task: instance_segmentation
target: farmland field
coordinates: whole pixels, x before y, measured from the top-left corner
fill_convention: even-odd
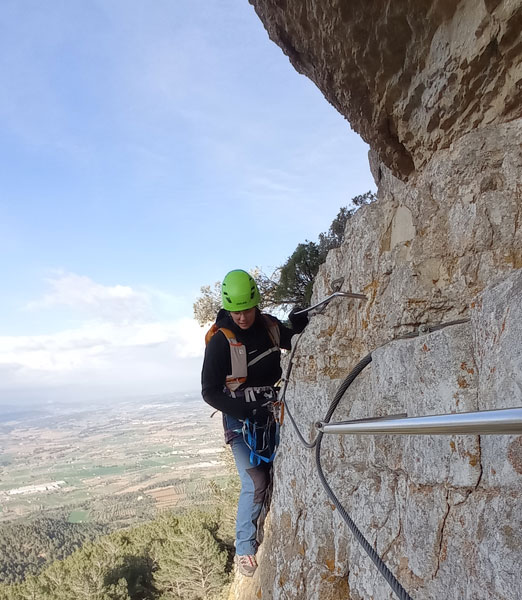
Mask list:
[[[73,405],[39,407],[37,412],[0,409],[0,522],[26,519],[36,514],[57,515],[71,522],[99,522],[115,527],[154,517],[161,510],[206,500],[208,480],[225,477],[223,458],[224,447],[220,417],[210,419],[211,409],[196,395],[171,395],[127,400],[83,408]]]
[[[68,522],[73,523],[80,523],[87,522],[89,517],[89,515],[88,511],[76,510],[71,512],[69,515]]]

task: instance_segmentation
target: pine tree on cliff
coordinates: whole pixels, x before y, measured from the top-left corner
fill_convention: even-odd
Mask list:
[[[222,549],[214,534],[218,526],[201,513],[192,512],[179,521],[179,532],[171,537],[153,551],[158,568],[154,578],[156,588],[162,593],[161,598],[165,600],[192,600],[211,599],[219,596],[228,578],[226,571],[228,556],[227,551]]]
[[[280,269],[280,278],[274,294],[275,300],[281,303],[297,306],[309,305],[312,292],[313,284],[319,268],[325,261],[329,251],[340,246],[344,240],[346,225],[348,221],[354,214],[358,208],[376,200],[376,196],[373,192],[369,191],[361,195],[355,196],[351,201],[355,208],[342,207],[326,232],[320,234],[318,243],[306,240],[305,243],[300,243],[286,262]]]

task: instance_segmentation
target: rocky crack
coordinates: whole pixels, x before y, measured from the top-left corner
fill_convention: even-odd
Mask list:
[[[438,536],[437,564],[432,580],[435,579],[439,571],[441,562],[443,560],[441,556],[443,551],[444,531],[446,523],[448,517],[450,512],[451,506],[449,502],[449,489],[446,489],[446,499],[445,497],[446,505],[446,510],[444,515],[442,521]]]
[[[399,521],[399,528],[397,533],[394,537],[390,542],[384,551],[381,555],[381,557],[383,561],[387,561],[387,555],[388,553],[392,548],[400,537],[402,532],[402,523],[403,522]]]
[[[477,436],[478,454],[478,458],[479,474],[473,491],[477,490],[481,482],[483,475],[482,453],[481,444],[481,435]]]
[[[446,509],[439,532],[438,537],[437,565],[432,579],[435,579],[440,569],[441,562],[443,562],[444,558],[443,554],[445,553],[444,544],[445,527],[451,508],[461,506],[469,499],[473,492],[477,490],[482,480],[483,472],[481,442],[481,437],[477,436],[479,463],[479,474],[476,483],[472,489],[468,489],[465,494],[465,498],[459,502],[450,503],[449,499],[450,499],[451,488],[446,488]]]

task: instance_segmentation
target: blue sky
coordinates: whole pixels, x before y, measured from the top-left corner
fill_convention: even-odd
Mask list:
[[[268,273],[284,262],[299,242],[316,239],[351,197],[373,188],[365,145],[310,81],[296,72],[280,49],[270,41],[248,0],[48,0],[3,0],[0,7],[0,190],[0,402],[60,398],[85,399],[132,393],[147,394],[198,389],[202,351],[202,332],[192,319],[192,306],[201,285],[214,283],[230,269],[261,267]]]

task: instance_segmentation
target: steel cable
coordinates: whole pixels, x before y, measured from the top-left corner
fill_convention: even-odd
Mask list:
[[[312,442],[309,442],[305,439],[298,426],[285,400],[286,392],[293,364],[293,358],[303,332],[298,335],[296,342],[294,344],[289,357],[288,367],[285,374],[283,386],[279,395],[279,402],[281,402],[292,424],[295,431],[304,447],[310,449],[314,448],[317,442],[318,435]]]
[[[370,544],[358,528],[329,485],[323,471],[320,458],[321,448],[323,433],[319,432],[316,441],[316,449],[315,454],[316,462],[316,466],[320,480],[327,494],[339,512],[341,516],[357,540],[400,600],[412,600],[410,596],[402,586],[375,550]],[[359,362],[349,374],[338,389],[325,417],[324,422],[329,422],[336,408],[344,394],[356,378],[372,360],[371,352]]]
[[[320,431],[312,442],[307,442],[298,427],[289,409],[285,399],[286,391],[292,367],[293,359],[298,343],[301,337],[301,333],[295,343],[289,358],[289,363],[280,397],[280,399],[303,446],[309,449],[315,448],[316,466],[320,480],[327,494],[339,512],[341,516],[357,540],[400,600],[413,600],[358,528],[329,485],[323,471],[320,458],[322,439],[324,434]],[[328,423],[345,393],[356,378],[372,360],[372,355],[370,352],[354,367],[339,387],[332,401],[322,423]],[[421,326],[418,331],[403,335],[392,340],[411,339],[420,335],[436,331],[449,326],[467,323],[470,319],[462,319],[430,326]]]
[[[320,457],[323,433],[319,432],[315,439],[311,443],[305,440],[288,408],[285,402],[285,407],[294,428],[303,445],[310,449],[315,447],[316,468],[322,485],[341,516],[357,540],[400,600],[412,600],[412,599],[383,561],[358,528],[329,485],[323,472]],[[330,405],[323,421],[326,423],[330,421],[342,397],[356,378],[372,360],[371,352],[357,364],[343,381],[339,387]],[[291,368],[291,361],[286,376],[285,384],[287,384]],[[284,402],[285,385],[282,392],[282,401]]]

